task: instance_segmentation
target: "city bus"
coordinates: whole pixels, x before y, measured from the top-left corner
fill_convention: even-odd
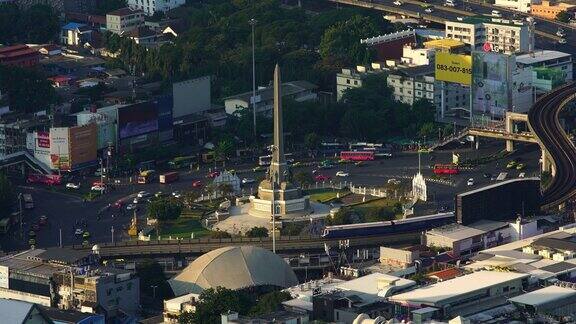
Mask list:
[[[137,183],[142,184],[147,184],[151,182],[155,179],[156,173],[154,170],[147,170],[140,172],[137,179]]]
[[[392,155],[389,148],[387,148],[384,144],[378,143],[373,143],[359,142],[357,143],[351,143],[349,146],[349,150],[352,151],[370,151],[374,152],[375,157],[391,157]]]
[[[352,161],[370,161],[374,160],[375,156],[374,152],[372,151],[344,151],[340,152],[340,158],[341,160]]]
[[[31,194],[27,193],[22,195],[23,203],[23,208],[26,209],[32,209],[34,208],[34,204],[33,199]]]
[[[260,156],[259,159],[258,164],[261,166],[268,166],[271,164],[272,156],[273,155],[267,155],[265,156]],[[293,163],[294,161],[293,154],[291,153],[285,153],[285,158],[287,163]]]
[[[459,172],[458,166],[454,164],[435,164],[433,168],[433,173],[439,175],[449,175],[458,174]]]
[[[333,143],[322,142],[319,148],[319,152],[323,154],[336,154],[342,151],[344,151],[348,149],[348,145],[346,144],[339,143],[335,142]]]
[[[168,162],[170,169],[174,169],[189,168],[197,162],[197,157],[195,156],[186,156],[182,157],[177,157],[173,159]]]

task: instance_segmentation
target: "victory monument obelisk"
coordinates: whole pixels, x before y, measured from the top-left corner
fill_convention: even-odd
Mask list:
[[[251,206],[249,211],[250,215],[260,217],[270,217],[272,213],[272,205],[276,206],[274,214],[277,218],[291,219],[308,215],[311,210],[308,196],[303,196],[301,190],[290,182],[290,176],[289,167],[286,162],[284,151],[281,91],[281,85],[280,68],[276,64],[274,75],[274,107],[273,111],[274,131],[274,143],[272,147],[272,158],[270,166],[265,179],[259,184],[258,191],[258,197],[254,197],[251,201]]]

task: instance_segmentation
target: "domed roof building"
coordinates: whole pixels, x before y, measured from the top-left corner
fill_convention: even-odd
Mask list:
[[[265,249],[253,246],[232,246],[216,249],[203,255],[194,261],[179,274],[173,278],[169,282],[175,295],[178,296],[189,293],[199,293],[203,290],[220,286],[230,289],[235,290],[258,286],[275,286],[285,288],[299,284],[297,278],[290,266],[280,257]]]

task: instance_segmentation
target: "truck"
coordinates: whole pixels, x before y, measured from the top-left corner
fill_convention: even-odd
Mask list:
[[[159,177],[159,182],[162,184],[167,184],[178,180],[179,176],[178,172],[167,172],[169,173],[161,174]]]

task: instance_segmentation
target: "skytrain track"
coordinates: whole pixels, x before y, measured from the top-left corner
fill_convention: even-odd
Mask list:
[[[559,113],[569,101],[573,100],[576,96],[576,83],[569,83],[553,91],[546,94],[537,101],[530,110],[528,116],[530,128],[537,137],[539,142],[550,155],[555,168],[555,175],[552,179],[550,184],[544,189],[543,194],[542,209],[552,209],[562,204],[571,198],[576,194],[576,148],[567,136],[562,127],[559,121]]]

